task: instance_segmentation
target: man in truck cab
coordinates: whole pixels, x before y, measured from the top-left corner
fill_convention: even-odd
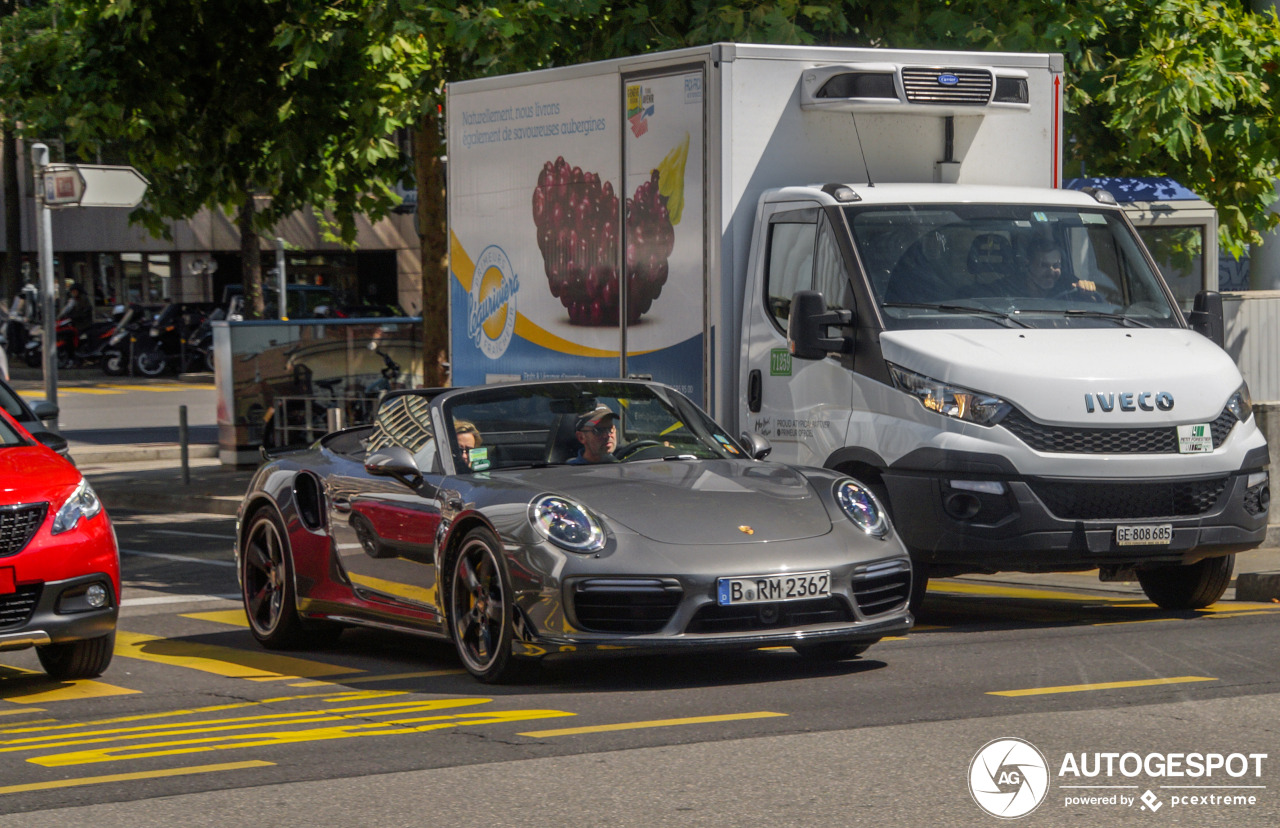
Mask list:
[[[1021,292],[1031,298],[1076,299],[1088,301],[1103,301],[1094,282],[1086,280],[1071,282],[1063,279],[1063,255],[1061,249],[1049,239],[1037,239],[1031,245],[1027,258],[1027,265]]]

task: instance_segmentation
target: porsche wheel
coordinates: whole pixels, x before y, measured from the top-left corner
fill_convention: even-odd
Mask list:
[[[64,681],[93,678],[102,674],[111,662],[114,648],[115,636],[114,631],[106,636],[58,644],[38,646],[36,652],[39,661],[47,674],[55,680]]]
[[[820,642],[808,644],[797,644],[792,646],[804,658],[815,661],[837,661],[848,660],[859,656],[872,646],[876,642],[864,643],[836,642]]]
[[[457,651],[466,669],[478,680],[488,683],[500,683],[514,679],[520,665],[512,655],[513,627],[512,595],[509,577],[502,559],[501,544],[489,529],[477,528],[466,535],[459,550],[452,558],[448,611],[450,628]]]
[[[252,635],[265,647],[282,649],[297,647],[304,643],[306,636],[296,609],[290,554],[285,530],[276,514],[268,508],[257,511],[250,523],[240,558],[243,603]]]
[[[1210,558],[1188,565],[1171,565],[1139,569],[1136,574],[1143,591],[1153,603],[1166,610],[1193,610],[1207,607],[1221,598],[1230,582],[1234,566],[1234,554]]]

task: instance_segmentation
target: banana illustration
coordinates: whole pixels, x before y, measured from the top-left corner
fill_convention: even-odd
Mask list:
[[[687,132],[682,142],[671,150],[658,166],[659,178],[659,193],[666,198],[666,205],[671,225],[677,225],[681,217],[684,201],[684,176],[690,140],[690,136]]]

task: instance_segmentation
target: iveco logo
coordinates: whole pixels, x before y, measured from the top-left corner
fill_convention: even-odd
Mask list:
[[[937,81],[940,85],[949,86],[954,86],[959,83],[959,79],[957,75],[949,72],[945,72],[938,75]]]
[[[1129,412],[1137,410],[1148,411],[1170,411],[1174,406],[1174,399],[1170,392],[1136,392],[1084,394],[1086,413],[1093,413],[1097,410],[1112,412],[1118,405],[1119,410]]]

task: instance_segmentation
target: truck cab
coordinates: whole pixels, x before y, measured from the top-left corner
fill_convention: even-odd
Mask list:
[[[1104,577],[1136,576],[1152,601],[1169,608],[1201,607],[1218,599],[1229,582],[1234,553],[1256,547],[1265,536],[1269,495],[1267,445],[1252,417],[1250,393],[1232,359],[1206,335],[1222,330],[1210,311],[1194,315],[1204,332],[1193,330],[1120,207],[1106,193],[1020,187],[864,183],[782,188],[760,197],[743,309],[740,424],[768,438],[781,459],[841,469],[871,482],[885,501],[917,565],[917,601],[928,577],[978,572],[1100,570]]]

